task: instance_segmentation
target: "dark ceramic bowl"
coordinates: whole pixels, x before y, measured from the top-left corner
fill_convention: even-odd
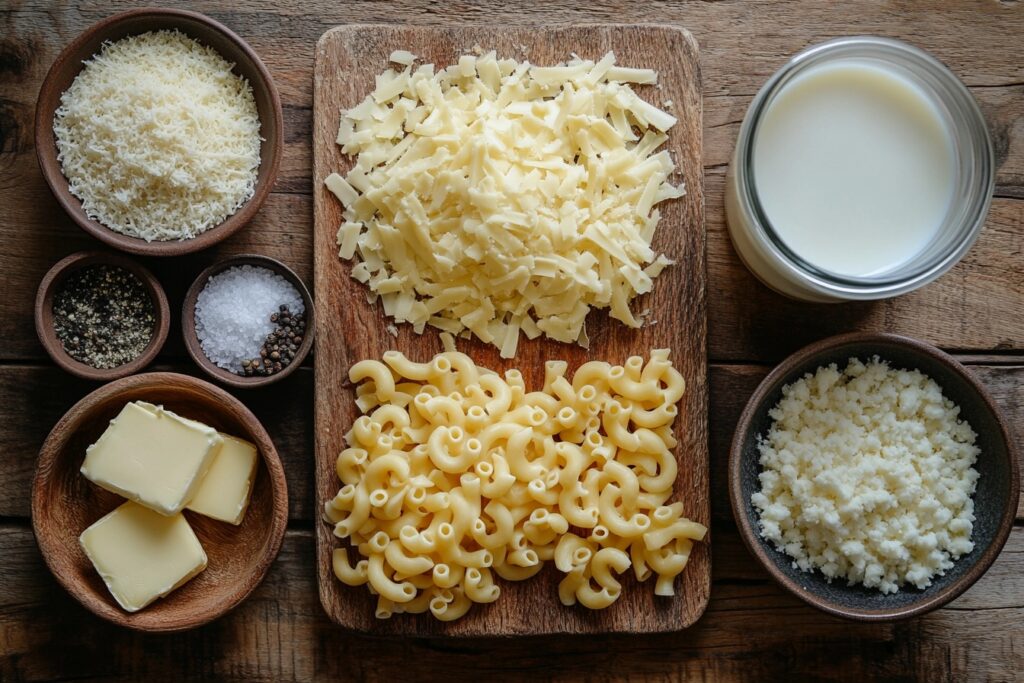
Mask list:
[[[934,610],[959,596],[984,574],[1001,550],[1013,525],[1019,497],[1019,470],[1017,448],[995,403],[978,380],[952,357],[925,343],[897,335],[854,333],[829,338],[808,346],[785,360],[761,382],[740,417],[731,447],[729,465],[730,499],[739,530],[747,547],[781,586],[814,607],[834,615],[864,621],[884,621],[906,618]],[[843,578],[829,583],[819,571],[804,572],[792,566],[792,559],[758,534],[758,514],[751,502],[751,494],[760,489],[758,436],[766,434],[772,422],[768,412],[781,400],[783,386],[832,362],[843,368],[852,356],[865,360],[876,355],[896,368],[917,369],[938,382],[944,394],[961,408],[960,416],[977,432],[980,451],[975,467],[980,475],[975,495],[974,551],[958,559],[944,576],[935,577],[931,586],[922,590],[906,584],[895,594],[883,595],[879,590],[847,585]]]
[[[220,261],[201,272],[187,291],[182,308],[182,330],[187,351],[200,368],[211,377],[227,385],[238,388],[258,388],[277,382],[293,373],[307,357],[313,345],[316,324],[313,298],[300,277],[286,265],[275,259],[260,255],[247,254],[235,256]],[[245,265],[266,268],[281,276],[293,285],[302,298],[306,325],[303,340],[290,364],[279,372],[268,376],[246,376],[236,374],[218,366],[207,358],[196,333],[195,312],[197,299],[210,278],[230,268]]]
[[[130,10],[103,20],[87,28],[60,53],[43,81],[37,101],[35,123],[35,144],[38,161],[44,177],[58,203],[83,230],[112,247],[132,253],[150,256],[174,256],[201,250],[216,244],[239,230],[255,216],[274,185],[283,148],[283,120],[279,94],[269,71],[249,45],[228,28],[204,15],[186,10],[143,8]],[[71,193],[57,157],[56,139],[53,130],[54,115],[64,91],[68,89],[83,67],[83,62],[99,52],[104,42],[152,31],[176,29],[205,45],[210,46],[234,66],[234,72],[246,78],[251,86],[261,122],[261,159],[254,195],[231,216],[192,239],[176,241],[148,241],[119,233],[90,218],[83,209],[80,200]]]

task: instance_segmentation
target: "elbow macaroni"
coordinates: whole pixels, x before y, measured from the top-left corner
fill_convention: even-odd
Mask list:
[[[323,511],[338,538],[348,539],[353,548],[334,550],[333,569],[339,581],[352,586],[365,585],[378,597],[377,618],[403,613],[429,613],[447,622],[464,616],[474,603],[494,603],[502,592],[494,577],[512,581],[526,580],[551,561],[562,575],[557,594],[562,604],[601,609],[617,601],[623,587],[616,577],[631,568],[640,582],[654,575],[657,595],[674,595],[674,580],[685,568],[694,541],[704,540],[707,528],[684,517],[682,503],[668,503],[677,472],[671,427],[686,384],[668,359],[668,350],[658,349],[646,364],[636,355],[620,367],[592,360],[581,367],[571,381],[565,378],[566,362],[547,362],[543,391],[527,392],[520,372],[511,369],[503,376],[475,365],[466,355],[449,350],[419,364],[392,350],[381,361],[363,360],[350,369],[362,415],[345,436],[348,447],[338,456],[336,470],[343,486]]]

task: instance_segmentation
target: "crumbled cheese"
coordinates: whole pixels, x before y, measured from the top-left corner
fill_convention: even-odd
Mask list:
[[[53,123],[61,167],[71,190],[89,216],[117,232],[151,241],[192,238],[225,220],[253,195],[260,158],[260,120],[251,87],[244,78],[232,72],[232,65],[215,51],[176,31],[160,31],[131,36],[104,45],[100,53],[88,60],[70,87],[63,93]]]
[[[817,567],[827,579],[845,578],[850,585],[859,584],[893,594],[906,582],[922,589],[951,567],[954,560],[973,550],[974,494],[978,473],[973,466],[979,452],[971,426],[958,418],[960,409],[944,396],[936,382],[920,372],[893,369],[876,357],[866,364],[853,358],[841,373],[835,363],[784,387],[782,400],[769,414],[775,422],[760,443],[761,489],[751,499],[760,515],[760,534],[794,559],[794,566],[808,572]]]
[[[410,65],[415,61],[415,57],[411,52],[404,50],[396,50],[391,53],[389,59],[390,62],[406,66]]]
[[[684,195],[684,188],[668,182],[676,167],[662,147],[676,118],[641,99],[627,83],[655,83],[657,75],[653,70],[618,67],[611,52],[597,62],[574,58],[562,65],[539,67],[475,50],[438,72],[431,63],[414,68],[403,54],[390,59],[409,65],[399,71],[389,69],[377,77],[375,91],[343,114],[337,140],[343,151],[357,158],[348,175],[331,174],[324,183],[344,205],[344,221],[337,232],[340,258],[357,258],[350,275],[365,284],[388,315],[421,331],[427,324],[461,337],[467,331],[513,357],[522,331],[531,339],[542,334],[563,342],[586,343],[585,319],[591,308],[609,308],[611,316],[634,328],[644,321],[629,310],[632,298],[652,290],[653,280],[672,261],[650,247],[660,216],[656,204]]]

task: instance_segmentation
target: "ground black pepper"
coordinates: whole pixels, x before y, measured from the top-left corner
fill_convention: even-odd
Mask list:
[[[270,321],[276,324],[276,329],[268,335],[259,352],[259,357],[242,361],[244,376],[269,376],[279,372],[292,363],[301,344],[305,328],[304,314],[292,315],[287,306],[283,305],[270,316]]]
[[[57,338],[71,357],[94,368],[103,369],[114,368],[129,362],[140,356],[153,336],[155,325],[155,314],[153,301],[142,282],[132,273],[118,266],[97,265],[83,268],[69,275],[55,295],[53,302],[54,325]]]

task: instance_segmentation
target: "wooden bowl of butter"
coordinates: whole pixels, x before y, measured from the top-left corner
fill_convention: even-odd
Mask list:
[[[280,549],[287,522],[288,498],[283,469],[270,437],[254,415],[237,399],[205,381],[173,373],[148,373],[117,380],[84,397],[55,425],[40,451],[32,493],[32,521],[36,538],[47,565],[60,584],[89,610],[111,622],[141,631],[179,631],[197,627],[221,616],[242,602],[260,583]]]

